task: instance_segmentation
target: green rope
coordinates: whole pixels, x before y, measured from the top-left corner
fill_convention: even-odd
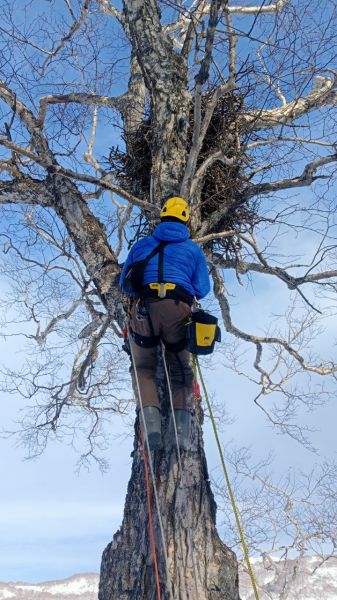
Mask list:
[[[195,377],[196,379],[196,368],[198,371],[203,390],[209,412],[217,445],[229,494],[236,521],[239,532],[246,563],[254,592],[255,599],[259,600],[259,596],[255,576],[250,562],[248,549],[239,514],[226,465],[222,448],[220,442],[214,416],[205,384],[198,359],[197,355],[193,355],[193,365]]]

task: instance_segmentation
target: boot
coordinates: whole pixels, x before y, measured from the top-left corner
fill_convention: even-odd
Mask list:
[[[187,410],[181,409],[175,409],[174,413],[176,424],[178,438],[179,448],[180,450],[184,450],[188,447],[190,443],[191,421],[191,412]],[[177,444],[174,427],[172,416],[171,417],[169,434],[170,432],[170,444],[171,448],[176,446]]]
[[[151,452],[152,451],[160,448],[162,444],[161,437],[161,420],[160,411],[157,407],[153,406],[143,407],[143,411],[148,439]],[[144,427],[142,415],[140,415],[140,420],[143,433],[145,439]]]

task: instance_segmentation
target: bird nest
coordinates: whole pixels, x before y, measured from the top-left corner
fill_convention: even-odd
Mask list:
[[[254,207],[248,202],[244,201],[244,190],[247,183],[245,176],[245,157],[240,144],[240,132],[238,124],[238,118],[243,107],[244,97],[229,93],[220,98],[214,111],[204,140],[197,164],[197,168],[210,156],[219,150],[223,151],[225,157],[232,160],[231,164],[225,164],[219,160],[212,163],[207,170],[199,192],[198,202],[200,206],[200,223],[211,221],[216,223],[208,233],[215,233],[231,230],[239,231],[248,225],[253,225],[256,217]],[[117,146],[111,148],[109,159],[110,167],[116,181],[126,190],[142,199],[149,200],[150,192],[151,158],[151,146],[152,138],[151,117],[146,117],[136,131],[124,139],[126,151],[122,150]],[[221,248],[230,257],[237,256],[240,249],[239,243],[232,238],[221,238],[212,243],[213,247]],[[191,108],[188,147],[190,147],[193,128],[193,110]],[[206,110],[210,94],[203,96],[202,111]],[[220,212],[225,215],[219,219],[211,219]]]

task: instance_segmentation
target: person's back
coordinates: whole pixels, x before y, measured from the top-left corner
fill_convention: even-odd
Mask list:
[[[192,298],[202,299],[209,291],[210,287],[206,261],[203,253],[197,244],[189,239],[189,229],[181,222],[164,220],[156,227],[152,235],[141,239],[134,244],[124,265],[120,283],[122,290],[126,271],[129,265],[137,261],[142,260],[161,242],[170,242],[163,248],[163,273],[160,275],[160,254],[158,253],[149,260],[144,273],[144,285],[162,280],[166,282],[176,283],[184,288]]]

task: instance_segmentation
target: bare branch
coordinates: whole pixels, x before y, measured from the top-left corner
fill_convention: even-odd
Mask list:
[[[185,8],[185,12],[181,12],[177,21],[166,26],[165,29],[166,33],[177,32],[180,38],[185,33],[188,28],[188,24],[193,23],[195,29],[202,19],[210,12],[211,3],[206,0],[199,2],[201,1],[194,0],[188,10]],[[258,14],[280,12],[285,7],[289,0],[278,0],[275,4],[246,7],[240,6],[227,6],[226,10],[230,14]]]
[[[92,176],[82,173],[78,173],[69,169],[64,168],[59,165],[54,167],[53,171],[62,175],[67,178],[81,181],[91,183],[97,186],[115,193],[128,201],[132,204],[156,214],[159,215],[159,208],[150,203],[137,198],[109,180],[109,176],[105,175],[100,178]]]
[[[212,240],[219,239],[225,239],[229,237],[236,237],[243,241],[251,247],[258,258],[260,262],[258,263],[247,262],[238,258],[234,260],[217,257],[216,264],[223,268],[234,268],[237,273],[244,274],[252,271],[275,276],[284,282],[290,290],[297,290],[306,304],[310,306],[316,312],[321,313],[305,296],[299,287],[305,283],[315,283],[332,279],[337,277],[337,271],[333,270],[316,273],[310,273],[310,268],[305,275],[296,277],[292,276],[288,273],[287,268],[282,268],[275,266],[269,264],[259,249],[256,240],[251,233],[252,240],[242,233],[235,231],[228,231],[209,235],[194,240],[198,243],[204,244]]]
[[[13,111],[13,113],[17,115],[25,126],[32,137],[32,142],[39,155],[39,160],[42,165],[49,167],[53,164],[54,158],[43,135],[38,121],[35,117],[31,110],[30,110],[18,99],[16,94],[3,82],[0,81],[0,96],[10,107]],[[2,141],[3,145],[6,142]]]
[[[216,233],[212,233],[201,237],[194,238],[194,241],[199,244],[203,245],[210,241],[223,238],[232,237],[239,234],[236,230],[228,230],[230,231],[225,231]]]
[[[261,14],[268,13],[279,12],[285,7],[289,0],[278,0],[276,3],[268,5],[263,4],[255,6],[230,6],[228,9],[230,13],[235,14]]]
[[[71,15],[74,21],[76,20],[76,17],[70,2],[70,0],[65,0],[65,2],[68,8],[69,12]]]
[[[75,103],[77,104],[99,106],[113,108],[121,111],[130,101],[127,94],[120,96],[114,97],[97,95],[78,92],[73,92],[73,93],[62,95],[52,95],[41,97],[38,118],[39,125],[42,126],[45,120],[48,105]]]
[[[228,82],[231,87],[235,87],[237,72],[237,66],[236,68],[237,58],[236,51],[238,39],[234,29],[233,24],[232,18],[230,12],[229,6],[227,5],[224,10],[229,46],[229,62],[228,66],[229,74]]]
[[[221,150],[210,155],[200,166],[194,177],[191,185],[191,189],[190,193],[192,197],[196,195],[196,191],[207,171],[215,162],[219,162],[225,165],[229,166],[234,164],[235,160],[234,158],[227,158]]]
[[[295,277],[295,276],[290,275],[286,269],[275,266],[241,260],[233,260],[225,259],[219,263],[224,268],[234,268],[241,274],[245,274],[251,271],[272,275],[284,281],[289,289],[293,290],[306,283],[311,283],[324,282],[328,280],[337,278],[337,270],[324,271]],[[208,241],[212,236],[209,237]]]
[[[84,160],[89,164],[94,167],[97,172],[101,172],[99,164],[95,157],[93,155],[93,147],[95,142],[97,130],[98,118],[98,108],[96,104],[93,109],[92,126],[91,134],[87,149],[83,156]]]
[[[125,227],[129,221],[131,217],[133,207],[130,203],[127,207],[123,206],[122,208],[122,212],[118,226],[118,245],[116,249],[116,256],[118,257],[122,251],[123,245]],[[117,209],[117,212],[121,210]]]
[[[88,15],[91,0],[84,0],[79,17],[74,22],[72,26],[68,32],[63,36],[57,46],[50,52],[48,57],[45,61],[43,65],[43,71],[51,60],[54,57],[63,49],[65,45],[74,35],[81,27],[85,21]]]
[[[202,123],[201,107],[202,91],[203,87],[209,76],[209,71],[212,58],[215,33],[216,26],[217,26],[222,8],[227,5],[227,0],[212,0],[210,7],[210,14],[207,28],[204,57],[201,63],[199,71],[195,78],[194,109],[194,121],[191,146],[180,191],[183,196],[190,197],[191,184],[193,179],[199,154],[209,123],[212,114],[209,109],[211,101]]]
[[[337,153],[326,157],[317,159],[306,165],[301,175],[290,179],[286,179],[269,183],[256,184],[248,187],[244,193],[244,197],[248,199],[260,194],[266,194],[281,190],[295,188],[297,187],[310,186],[315,180],[329,177],[326,175],[316,175],[317,169],[323,166],[337,161]]]
[[[85,389],[87,382],[88,375],[92,369],[97,358],[98,354],[98,348],[99,344],[103,338],[109,326],[109,320],[107,316],[103,321],[103,323],[99,331],[93,334],[89,349],[86,356],[84,360],[80,366],[78,373],[78,386],[81,391]]]
[[[247,144],[246,147],[248,149],[253,149],[269,145],[277,144],[281,144],[285,142],[292,142],[300,144],[312,144],[324,147],[337,148],[337,143],[325,142],[320,140],[300,137],[282,136],[282,135],[275,138],[269,138],[265,140],[261,140]]]
[[[123,13],[113,6],[113,4],[108,0],[95,0],[98,5],[100,6],[102,11],[105,15],[115,17],[124,27],[125,23],[125,19]]]
[[[32,161],[38,163],[44,164],[43,160],[42,158],[42,163],[40,157],[36,154],[35,154],[30,150],[30,146],[27,147],[29,148],[24,148],[13,142],[9,140],[4,138],[0,138],[0,146],[2,146],[16,153],[16,154],[24,156],[28,158]]]
[[[46,207],[52,207],[54,200],[53,194],[51,193],[46,181],[33,180],[33,178],[25,177],[21,179],[10,181],[0,181],[0,204],[13,204],[38,205]]]
[[[262,53],[263,47],[267,44],[263,44],[261,48],[258,49],[257,54],[258,56],[264,72],[265,74],[266,80],[269,86],[274,90],[276,94],[279,98],[283,107],[287,105],[287,101],[285,97],[282,93],[280,89],[279,84],[277,85],[274,83],[271,77],[264,60],[263,57]]]
[[[240,125],[244,129],[249,129],[254,131],[268,129],[282,125],[291,125],[295,120],[308,113],[321,107],[334,105],[337,103],[336,80],[336,75],[334,72],[332,77],[316,77],[316,82],[311,92],[306,96],[298,98],[290,102],[279,108],[268,110],[257,110],[242,114],[240,117]]]
[[[60,165],[54,164],[54,166],[49,168],[50,172],[58,173],[68,178],[90,183],[94,184],[100,188],[111,191],[124,198],[134,205],[142,208],[146,210],[151,210],[159,213],[159,209],[146,201],[142,201],[120,187],[110,181],[109,180],[109,176],[104,175],[100,178],[88,175],[84,173],[78,173],[68,169],[64,168]],[[0,139],[0,144],[14,151],[18,154],[21,154],[29,158],[42,166],[46,167],[44,157],[41,158],[30,151],[21,147],[16,144],[5,139]]]
[[[47,55],[49,58],[52,54],[52,52],[41,47],[35,44],[31,41],[26,38],[14,33],[13,31],[8,31],[2,27],[0,25],[0,31],[3,33],[7,36],[20,43],[26,44],[27,45],[42,53]]]
[[[54,332],[57,326],[61,321],[65,321],[69,319],[77,309],[83,302],[83,299],[79,299],[74,302],[69,308],[68,310],[58,315],[51,320],[42,332],[40,329],[40,324],[37,331],[34,337],[39,344],[43,344],[50,333]]]
[[[176,32],[180,39],[192,26],[195,32],[197,27],[201,20],[203,16],[207,15],[210,11],[211,3],[206,0],[193,0],[190,7],[184,10],[180,10],[180,14],[178,19],[174,22],[167,25],[166,24],[165,31],[168,35],[168,33]]]
[[[214,281],[214,292],[220,306],[222,315],[227,331],[239,338],[252,343],[256,345],[256,356],[254,365],[257,370],[265,375],[265,372],[261,370],[260,364],[262,355],[262,344],[275,344],[283,347],[301,366],[305,370],[321,375],[334,375],[337,371],[337,365],[331,361],[325,361],[317,365],[311,365],[306,363],[304,359],[295,348],[290,345],[285,339],[275,337],[263,336],[257,336],[244,332],[233,325],[231,318],[229,304],[224,293],[224,286],[222,278],[216,267],[212,272]]]

